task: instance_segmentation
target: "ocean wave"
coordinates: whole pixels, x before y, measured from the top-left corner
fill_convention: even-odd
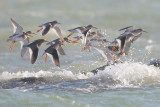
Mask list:
[[[111,89],[119,87],[139,87],[150,85],[157,85],[159,84],[160,76],[160,70],[157,68],[153,66],[149,66],[145,64],[139,63],[132,63],[124,62],[126,63],[122,63],[114,65],[107,66],[104,70],[99,70],[99,72],[98,73],[94,75],[94,74],[90,72],[86,73],[80,73],[74,74],[73,72],[64,70],[65,71],[58,71],[54,72],[48,71],[43,71],[43,70],[36,72],[31,72],[27,71],[21,72],[11,73],[6,71],[1,74],[0,77],[0,87],[5,89],[12,88],[22,88],[26,90],[27,88],[34,89],[36,85],[36,90],[39,89],[47,89],[57,89],[77,91],[88,92],[103,91],[101,90]]]

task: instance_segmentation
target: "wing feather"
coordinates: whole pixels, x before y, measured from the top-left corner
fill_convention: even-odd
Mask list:
[[[22,41],[20,41],[21,46],[20,51],[21,49],[21,56],[22,58],[25,54],[27,50],[27,47],[24,47],[24,43],[25,44],[29,43],[29,38],[26,39]]]
[[[60,39],[63,43],[64,39],[62,35],[61,30],[60,31],[59,27],[56,26],[53,28],[56,34]]]
[[[48,33],[50,29],[50,25],[49,24],[47,25],[44,27],[43,26],[42,36],[44,36]]]
[[[30,54],[30,59],[32,64],[34,64],[35,63],[38,56],[38,52],[39,50],[37,46],[33,47],[31,47],[29,48]]]
[[[13,33],[20,34],[21,33],[22,35],[23,31],[23,28],[16,22],[11,18],[11,20],[14,30],[13,28]]]
[[[63,55],[67,55],[66,54],[61,46],[59,46],[57,50],[58,50],[59,54]]]
[[[59,57],[56,49],[55,49],[51,46],[48,48],[47,48],[46,52],[49,57],[50,57],[52,61],[55,65],[60,67]]]

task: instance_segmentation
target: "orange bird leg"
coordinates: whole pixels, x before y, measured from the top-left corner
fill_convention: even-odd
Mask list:
[[[117,58],[114,54],[113,59],[115,62],[117,59]]]
[[[68,38],[75,33],[73,32],[71,33],[66,37]]]
[[[37,32],[39,32],[44,28],[39,28],[41,29],[37,30]]]
[[[117,59],[118,58],[114,55],[113,54],[113,53],[109,53],[112,55],[112,58],[115,62]]]
[[[76,40],[71,42],[75,44],[76,43],[81,39],[79,38]]]
[[[47,55],[46,53],[45,62],[46,64],[47,61]]]
[[[11,53],[12,50],[15,42],[12,42],[12,43],[9,50],[10,50]]]
[[[90,47],[88,47],[88,51],[91,52]]]
[[[28,57],[29,51],[28,49],[27,55]]]
[[[112,50],[113,52],[115,48],[117,43],[115,43],[115,46],[113,46]]]
[[[83,47],[82,50],[83,51],[87,49],[88,49],[89,53],[90,51],[90,46],[86,45],[88,46]]]
[[[87,50],[86,49],[86,47],[83,47],[81,51]]]

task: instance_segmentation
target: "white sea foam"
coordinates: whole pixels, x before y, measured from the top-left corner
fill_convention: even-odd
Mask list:
[[[5,80],[5,81],[7,80],[19,78],[25,78],[34,77],[38,78],[42,77],[47,80],[48,79],[53,79],[50,81],[56,81],[54,82],[65,80],[71,80],[84,79],[89,78],[83,74],[79,73],[78,74],[74,74],[70,71],[65,71],[67,70],[63,71],[55,71],[57,72],[46,71],[40,70],[42,71],[34,72],[35,71],[31,72],[27,71],[22,72],[22,71],[14,73],[8,72],[7,71],[3,72],[0,76],[0,80],[2,81]]]
[[[124,86],[133,85],[143,85],[152,83],[156,81],[159,81],[160,74],[160,70],[159,69],[154,67],[155,66],[149,66],[145,64],[137,63],[129,63],[125,62],[125,63],[115,65],[111,65],[111,66],[105,68],[105,70],[98,72],[98,74],[93,78],[97,78],[99,77],[101,79],[105,80],[106,77],[109,77],[116,81],[120,81],[120,84]]]
[[[135,87],[139,86],[152,85],[159,84],[160,76],[160,70],[157,68],[153,66],[149,66],[141,63],[130,63],[126,62],[124,63],[108,66],[103,70],[101,70],[95,75],[91,74],[93,73],[84,74],[80,73],[76,73],[74,74],[73,72],[64,70],[65,71],[55,71],[57,72],[46,71],[40,70],[42,71],[34,72],[25,71],[23,72],[11,73],[6,71],[1,74],[0,77],[0,81],[6,81],[14,79],[28,78],[31,77],[39,78],[41,77],[45,80],[46,84],[49,83],[56,83],[58,82],[57,86],[61,88],[70,89],[71,87],[77,91],[81,91],[90,92],[111,88],[124,87]],[[64,82],[67,81],[69,82]]]

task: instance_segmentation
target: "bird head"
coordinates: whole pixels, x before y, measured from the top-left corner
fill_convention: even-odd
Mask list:
[[[140,33],[142,32],[149,33],[143,29],[136,29],[136,31]]]
[[[29,35],[32,34],[36,35],[38,34],[31,32],[33,31],[28,31],[24,32],[25,35]]]
[[[143,29],[142,28],[142,32],[149,33]]]
[[[70,40],[66,37],[65,36],[64,41],[65,41],[69,43],[72,41]]]
[[[85,27],[89,29],[93,28],[97,29],[98,28],[93,26],[93,25],[89,25]]]

